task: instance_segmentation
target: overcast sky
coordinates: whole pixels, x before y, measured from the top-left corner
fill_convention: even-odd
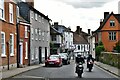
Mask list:
[[[41,12],[46,15],[48,15],[49,18],[52,19],[52,22],[59,22],[60,26],[61,24],[66,26],[67,27],[71,27],[72,31],[75,31],[76,30],[76,26],[80,26],[81,27],[83,31],[87,32],[87,30],[88,28],[92,30],[93,31],[97,29],[99,27],[100,23],[100,18],[101,20],[104,16],[104,12],[110,12],[111,14],[112,10],[115,14],[118,14],[118,1],[120,0],[34,0],[35,2],[35,8]]]

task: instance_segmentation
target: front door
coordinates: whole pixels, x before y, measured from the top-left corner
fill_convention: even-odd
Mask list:
[[[42,63],[42,55],[41,51],[42,51],[40,46],[39,48],[39,64]]]
[[[20,43],[20,64],[23,64],[23,43]]]

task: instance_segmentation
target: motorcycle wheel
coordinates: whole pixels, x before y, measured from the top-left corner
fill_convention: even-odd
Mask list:
[[[81,79],[82,75],[83,74],[78,74],[78,78],[79,76]]]

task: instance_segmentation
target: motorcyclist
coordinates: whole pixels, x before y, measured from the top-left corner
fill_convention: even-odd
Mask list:
[[[84,59],[79,53],[76,58],[76,62],[78,65],[79,62],[84,63],[85,63]]]
[[[94,59],[90,53],[89,56],[87,58],[87,68],[89,68],[89,66],[88,62],[92,61],[94,64]]]
[[[74,72],[77,72],[78,67],[77,66],[81,61],[81,64],[85,63],[84,59],[79,53],[76,58],[76,71]]]

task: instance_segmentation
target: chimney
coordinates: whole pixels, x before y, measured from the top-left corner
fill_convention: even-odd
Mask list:
[[[109,12],[104,12],[104,20],[109,14]]]
[[[54,28],[58,30],[58,22],[54,22]]]
[[[76,29],[77,34],[80,34],[80,28],[81,30],[80,26],[77,26],[77,31]]]
[[[34,7],[34,0],[25,0],[27,3],[33,7]]]
[[[91,29],[88,29],[88,34],[91,34]]]
[[[100,27],[102,25],[103,21],[103,19],[100,19]]]

